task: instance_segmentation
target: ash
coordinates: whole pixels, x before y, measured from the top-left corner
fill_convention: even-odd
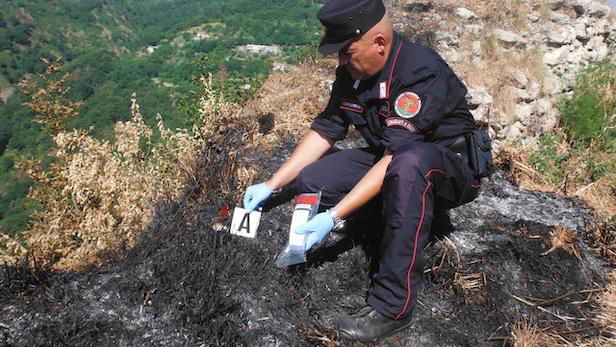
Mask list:
[[[379,221],[357,218],[344,234],[333,235],[323,247],[311,253],[307,264],[281,270],[274,266],[275,257],[286,243],[292,208],[292,191],[283,191],[263,216],[256,240],[240,238],[212,230],[212,221],[225,199],[223,195],[208,206],[198,206],[196,219],[181,213],[182,204],[174,203],[160,208],[159,217],[136,247],[123,254],[111,256],[107,268],[91,268],[76,272],[53,272],[28,268],[24,264],[0,269],[0,343],[10,346],[29,345],[106,345],[123,346],[146,345],[201,345],[302,346],[317,345],[324,341],[340,342],[328,323],[336,316],[350,313],[362,307],[374,262],[373,258]],[[525,318],[565,329],[582,329],[590,326],[587,321],[559,319],[554,316],[583,318],[592,315],[590,304],[572,304],[588,297],[583,291],[603,286],[608,266],[585,244],[585,226],[592,222],[590,212],[581,202],[552,194],[526,191],[513,186],[498,174],[475,201],[450,212],[456,230],[447,237],[434,240],[428,250],[431,263],[426,270],[427,282],[414,313],[414,323],[406,330],[379,343],[386,345],[465,346],[500,346],[516,321]],[[562,249],[541,256],[550,246],[550,231],[557,225],[568,227],[576,233],[582,260]],[[546,305],[547,313],[522,302],[515,297],[537,302],[557,297],[565,293],[573,293],[568,298]],[[263,153],[264,177],[281,162]]]

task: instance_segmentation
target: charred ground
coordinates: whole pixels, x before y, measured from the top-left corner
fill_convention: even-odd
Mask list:
[[[284,270],[274,267],[275,256],[285,246],[292,207],[292,190],[285,190],[265,215],[256,240],[239,238],[211,229],[218,211],[226,203],[234,203],[233,184],[220,175],[218,181],[207,173],[228,171],[228,157],[241,143],[239,134],[246,130],[238,128],[227,132],[211,144],[200,169],[209,179],[194,184],[181,199],[167,206],[160,206],[156,220],[137,246],[121,256],[111,255],[107,268],[91,268],[76,272],[48,272],[36,269],[35,259],[28,259],[18,266],[4,268],[0,275],[0,342],[5,345],[255,345],[309,345],[334,343],[338,339],[327,323],[337,315],[346,314],[362,307],[374,259],[373,254],[379,222],[369,218],[357,218],[345,234],[334,235],[324,247],[311,254],[308,264]],[[525,191],[513,186],[499,173],[475,201],[450,212],[457,230],[446,238],[435,240],[428,250],[432,264],[426,271],[427,284],[416,308],[411,328],[381,342],[386,345],[476,346],[481,345],[502,345],[515,322],[526,318],[564,332],[582,331],[567,337],[582,337],[599,333],[588,318],[594,313],[590,298],[603,285],[608,267],[584,242],[585,228],[591,221],[590,213],[581,202],[550,194]],[[290,153],[294,141],[290,140],[268,152],[244,152],[262,164],[262,179]],[[581,259],[561,248],[542,256],[551,246],[551,233],[556,225],[575,231]]]

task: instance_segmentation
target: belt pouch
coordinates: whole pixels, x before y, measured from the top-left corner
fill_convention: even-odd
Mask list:
[[[495,170],[493,163],[491,148],[491,140],[488,131],[484,129],[479,129],[471,132],[466,135],[467,140],[469,165],[475,177],[478,178],[487,177],[493,174]]]

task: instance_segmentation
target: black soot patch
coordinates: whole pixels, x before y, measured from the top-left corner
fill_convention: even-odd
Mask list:
[[[267,114],[260,115],[258,119],[259,128],[259,132],[262,134],[267,134],[271,132],[274,127],[274,121],[275,119],[274,114],[270,113],[265,113]]]

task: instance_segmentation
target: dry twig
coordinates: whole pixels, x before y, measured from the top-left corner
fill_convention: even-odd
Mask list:
[[[584,321],[588,320],[584,318],[579,318],[568,316],[560,315],[553,312],[527,300],[513,294],[510,294],[514,299],[527,305],[538,309],[543,312],[547,313],[561,320],[566,321],[578,320],[579,321]]]

